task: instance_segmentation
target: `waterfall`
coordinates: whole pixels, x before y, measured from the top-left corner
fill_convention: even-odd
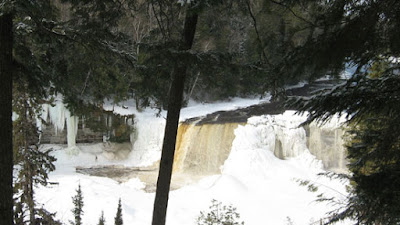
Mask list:
[[[189,124],[181,123],[178,130],[175,154],[174,165],[174,172],[187,172],[195,174],[211,174],[220,173],[220,169],[230,152],[233,140],[235,138],[234,131],[239,125],[239,123],[209,124],[198,125],[194,124]]]
[[[203,175],[221,173],[221,167],[229,156],[233,152],[245,149],[257,150],[261,152],[245,152],[244,154],[250,157],[253,153],[254,162],[260,162],[257,157],[263,158],[267,157],[263,151],[266,151],[274,157],[283,160],[294,158],[306,154],[312,154],[314,158],[321,160],[324,169],[340,172],[346,171],[346,165],[343,135],[344,131],[340,129],[339,124],[320,126],[313,124],[307,127],[298,127],[305,120],[305,116],[294,115],[294,111],[287,111],[283,114],[275,115],[266,115],[259,117],[253,117],[248,120],[247,124],[241,123],[204,124],[198,125],[195,123],[180,123],[178,130],[174,162],[174,173],[180,172]]]
[[[342,128],[338,127],[326,126],[317,126],[316,124],[312,124],[306,127],[307,133],[307,145],[310,152],[323,162],[324,168],[333,171],[338,172],[342,172],[346,171],[346,163],[347,165],[346,156],[345,141],[343,137],[345,132]]]

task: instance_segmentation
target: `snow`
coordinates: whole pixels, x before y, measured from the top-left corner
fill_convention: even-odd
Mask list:
[[[180,4],[182,6],[186,5],[184,4],[189,4],[193,1],[191,0],[179,0],[177,1],[179,5]]]
[[[167,225],[188,225],[195,224],[200,211],[208,210],[212,199],[216,199],[226,204],[233,204],[247,225],[271,224],[278,225],[288,224],[289,219],[296,225],[307,224],[316,221],[332,208],[328,205],[315,202],[317,193],[308,192],[305,187],[301,187],[295,180],[300,179],[310,180],[322,185],[321,190],[327,194],[342,198],[335,190],[345,193],[344,184],[316,175],[323,171],[322,163],[309,153],[304,142],[304,132],[296,126],[306,118],[295,114],[292,110],[280,115],[251,117],[246,125],[240,126],[235,130],[235,137],[230,155],[222,167],[221,174],[208,176],[170,192],[167,220]],[[140,113],[135,110],[133,102],[126,102],[118,106],[104,106],[121,115],[135,111],[135,118],[138,131],[133,149],[128,159],[120,160],[113,158],[108,158],[103,154],[104,144],[88,145],[78,145],[80,149],[77,155],[72,155],[63,150],[67,146],[46,145],[45,148],[53,147],[56,158],[56,171],[50,174],[50,181],[59,184],[36,188],[36,199],[52,212],[57,212],[57,218],[67,224],[73,217],[71,211],[73,207],[72,200],[80,183],[84,196],[84,209],[83,224],[96,224],[103,210],[107,225],[113,223],[119,197],[122,201],[124,224],[136,224],[140,225],[151,224],[154,194],[145,192],[145,184],[136,177],[121,183],[109,178],[90,176],[76,173],[75,168],[81,165],[85,167],[103,165],[148,166],[160,157],[160,149],[165,121],[165,112],[161,112],[161,117],[155,117],[156,110],[146,109]],[[228,110],[258,103],[261,99],[234,99],[229,102],[221,102],[214,104],[189,103],[188,107],[182,110],[181,120],[220,110]],[[276,139],[291,148],[284,150],[285,159],[279,159],[274,155]]]
[[[187,106],[182,109],[180,115],[180,122],[190,118],[197,117],[201,116],[218,111],[226,111],[241,108],[247,107],[251,105],[258,104],[262,102],[268,102],[270,98],[240,98],[236,97],[226,101],[221,101],[210,103],[202,103],[191,100],[189,101]],[[114,105],[111,101],[106,101],[103,107],[106,111],[111,111],[115,114],[124,116],[125,115],[130,115],[134,114],[137,116],[138,120],[148,118],[154,118],[158,113],[160,118],[166,118],[167,113],[164,109],[159,113],[159,112],[158,109],[152,108],[146,108],[139,112],[136,108],[134,100],[127,100]]]

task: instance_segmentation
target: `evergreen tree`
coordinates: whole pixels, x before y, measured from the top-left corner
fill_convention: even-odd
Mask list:
[[[115,218],[115,223],[113,224],[118,225],[123,225],[122,212],[122,210],[121,199],[119,199],[117,210],[117,212]]]
[[[83,194],[81,190],[81,186],[79,183],[78,188],[76,191],[76,195],[73,197],[72,198],[74,206],[74,207],[72,210],[72,212],[74,216],[74,221],[70,221],[71,224],[74,225],[82,225],[82,216],[84,213],[83,208],[84,204],[83,199]]]
[[[197,225],[242,225],[246,224],[242,221],[243,222],[237,222],[240,218],[240,214],[238,213],[236,208],[231,205],[224,205],[220,202],[214,199],[213,198],[212,203],[212,204],[209,208],[209,212],[200,211],[200,215],[197,219]]]
[[[317,76],[321,74],[339,76],[346,66],[350,66],[356,68],[356,73],[364,72],[370,63],[378,61],[382,56],[387,57],[395,57],[399,54],[400,48],[400,41],[392,35],[400,25],[397,13],[399,2],[394,0],[380,1],[343,0],[327,1],[323,0],[313,1],[306,0],[301,3],[313,2],[310,13],[313,14],[312,19],[306,19],[308,26],[312,28],[309,36],[303,45],[299,46],[291,53],[286,63],[281,65],[286,68],[288,73],[301,74],[314,74]],[[286,7],[291,7],[297,3],[296,1],[286,0],[280,3]]]
[[[398,224],[400,220],[400,207],[399,203],[400,197],[397,191],[397,186],[400,182],[399,169],[399,144],[400,137],[398,100],[400,95],[399,89],[400,81],[399,77],[389,73],[393,68],[386,70],[386,74],[379,78],[370,78],[366,76],[353,78],[344,84],[325,94],[306,102],[301,101],[301,109],[310,112],[309,121],[318,120],[322,122],[337,114],[345,113],[348,119],[349,129],[348,133],[352,140],[347,146],[348,158],[350,163],[349,168],[352,173],[349,177],[352,184],[347,205],[333,213],[330,223],[347,218],[351,218],[362,224]]]
[[[47,186],[48,173],[55,170],[54,162],[56,159],[50,155],[51,149],[45,151],[39,150],[38,139],[39,132],[36,127],[37,112],[39,111],[40,107],[39,103],[35,97],[26,92],[26,82],[21,79],[14,83],[13,100],[13,111],[17,117],[13,123],[14,165],[18,165],[16,168],[17,174],[14,185],[15,198],[14,203],[16,207],[14,214],[15,223],[19,224],[25,220],[25,216],[29,214],[29,220],[30,224],[35,224],[39,220],[53,221],[56,224],[51,214],[44,210],[37,208],[34,196],[34,186],[39,185]],[[25,213],[26,209],[29,213]]]
[[[38,213],[39,217],[36,221],[35,220],[36,224],[47,225],[62,225],[64,224],[59,221],[54,219],[55,215],[55,213],[51,213],[46,210],[42,208],[38,210]]]
[[[98,225],[105,225],[104,211],[103,210],[99,219]]]
[[[400,224],[400,196],[397,188],[400,183],[399,165],[400,115],[399,101],[400,97],[400,81],[399,74],[400,40],[393,37],[393,32],[400,27],[400,1],[347,1],[321,1],[319,7],[324,16],[317,21],[320,27],[319,33],[304,46],[293,58],[300,61],[305,58],[305,51],[312,61],[306,61],[301,70],[308,66],[315,72],[329,71],[333,73],[338,72],[347,62],[356,67],[356,71],[349,80],[329,91],[309,99],[302,98],[292,101],[300,110],[309,112],[307,123],[314,121],[325,122],[336,114],[345,115],[350,126],[349,134],[352,140],[347,146],[349,162],[349,168],[352,173],[348,177],[352,185],[346,205],[333,212],[328,223],[333,223],[348,218],[353,219],[356,224]]]
[[[12,55],[13,43],[12,26],[13,14],[9,11],[1,11],[0,16],[0,75],[2,79],[0,83],[0,88],[2,92],[0,99],[0,103],[2,106],[0,110],[0,122],[2,125],[2,129],[0,129],[0,139],[2,143],[0,146],[0,190],[2,190],[0,193],[0,220],[5,225],[13,225],[13,191],[12,187],[13,175],[13,165],[12,142],[12,123],[11,119],[12,111],[12,84],[13,70],[12,66],[13,62]]]
[[[118,91],[105,88],[106,84],[110,83],[124,90],[123,83],[128,83],[122,77],[130,76],[120,76],[116,78],[116,70],[120,69],[118,75],[126,71],[120,62],[127,58],[131,61],[132,57],[119,49],[111,40],[106,41],[105,35],[86,35],[88,30],[78,26],[82,23],[77,23],[76,26],[68,26],[57,18],[57,9],[54,8],[53,1],[19,1],[1,0],[0,5],[0,74],[2,78],[1,87],[2,91],[0,117],[3,126],[0,130],[0,138],[3,143],[0,148],[1,155],[0,164],[1,169],[0,184],[1,193],[0,202],[0,221],[6,225],[11,225],[13,220],[12,181],[13,164],[12,139],[12,123],[11,119],[12,105],[12,80],[23,78],[26,82],[26,91],[37,95],[42,99],[46,99],[48,95],[58,92],[64,94],[66,103],[70,102],[71,111],[75,111],[79,103],[84,103],[84,99],[95,99],[104,98],[105,94],[95,89],[101,86],[101,90],[106,90],[105,95],[112,94],[119,97]],[[94,61],[101,62],[102,66],[94,66],[89,57],[85,57],[85,61],[91,68],[82,69],[85,64],[72,60],[75,56],[74,52],[65,50],[72,50],[77,51],[83,49],[92,54]],[[78,88],[71,88],[70,84],[77,83],[77,79],[84,80]],[[80,72],[74,71],[68,71],[72,68],[81,68]],[[100,76],[91,72],[92,67],[96,69]],[[105,69],[108,61],[112,65],[109,70]],[[101,41],[87,37],[98,37],[102,37]],[[116,60],[111,56],[115,54],[120,55]],[[112,40],[116,40],[114,35],[108,35]],[[123,82],[107,82],[111,80]]]

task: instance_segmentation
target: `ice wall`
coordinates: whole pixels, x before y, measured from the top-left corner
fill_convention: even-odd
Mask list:
[[[142,118],[135,121],[135,132],[131,134],[132,150],[129,157],[130,162],[135,166],[149,166],[153,164],[160,159],[165,127],[165,118],[160,118],[152,117],[150,118]]]

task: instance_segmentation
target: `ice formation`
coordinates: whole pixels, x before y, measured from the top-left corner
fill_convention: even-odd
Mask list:
[[[304,129],[298,126],[306,118],[295,115],[290,110],[281,115],[268,115],[250,118],[245,126],[239,126],[235,131],[236,138],[234,139],[231,152],[222,169],[222,173],[233,176],[245,183],[255,180],[265,180],[272,177],[277,176],[276,169],[279,169],[279,160],[283,160],[298,157],[303,157],[302,162],[308,164],[309,168],[322,169],[322,163],[309,153],[306,142],[306,133]]]
[[[178,130],[174,164],[174,172],[183,172],[195,174],[217,174],[221,172],[220,167],[224,165],[223,171],[230,173],[229,162],[234,157],[244,160],[249,160],[250,167],[255,165],[252,161],[251,157],[258,161],[272,157],[284,160],[308,154],[322,161],[317,165],[329,170],[344,172],[346,167],[344,144],[340,120],[334,118],[330,123],[320,126],[313,124],[306,127],[298,127],[301,123],[305,121],[306,117],[297,115],[292,110],[278,115],[267,115],[249,118],[246,124],[233,123],[211,124],[205,124],[201,125],[181,123]],[[150,165],[160,159],[165,123],[165,119],[157,119],[136,121],[136,134],[131,138],[134,142],[130,160],[136,165]],[[246,170],[236,168],[240,171]]]
[[[64,130],[65,124],[65,113],[67,109],[61,99],[57,98],[54,103],[54,106],[50,105],[47,106],[48,113],[44,113],[49,115],[50,122],[54,127],[56,134],[59,132]],[[47,121],[47,118],[44,120]],[[44,111],[46,111],[44,107]]]
[[[52,103],[55,105],[43,104],[42,107],[42,111],[40,116],[44,121],[48,122],[54,126],[55,135],[56,134],[63,131],[66,124],[67,128],[67,137],[68,151],[74,154],[77,154],[79,149],[76,145],[76,138],[78,127],[79,117],[71,115],[70,111],[66,107],[62,100],[62,96],[56,96],[55,101]],[[42,124],[40,120],[38,120],[38,125],[42,131]]]
[[[131,163],[135,166],[150,166],[160,158],[161,154],[160,154],[162,146],[164,134],[165,126],[165,119],[161,118],[151,118],[153,119],[139,120],[135,120],[135,132],[131,136],[132,147],[132,151],[129,158]]]
[[[73,154],[78,154],[79,150],[79,149],[76,145],[76,138],[78,130],[79,117],[71,115],[71,113],[66,108],[65,113],[67,128],[67,138],[68,150]]]

